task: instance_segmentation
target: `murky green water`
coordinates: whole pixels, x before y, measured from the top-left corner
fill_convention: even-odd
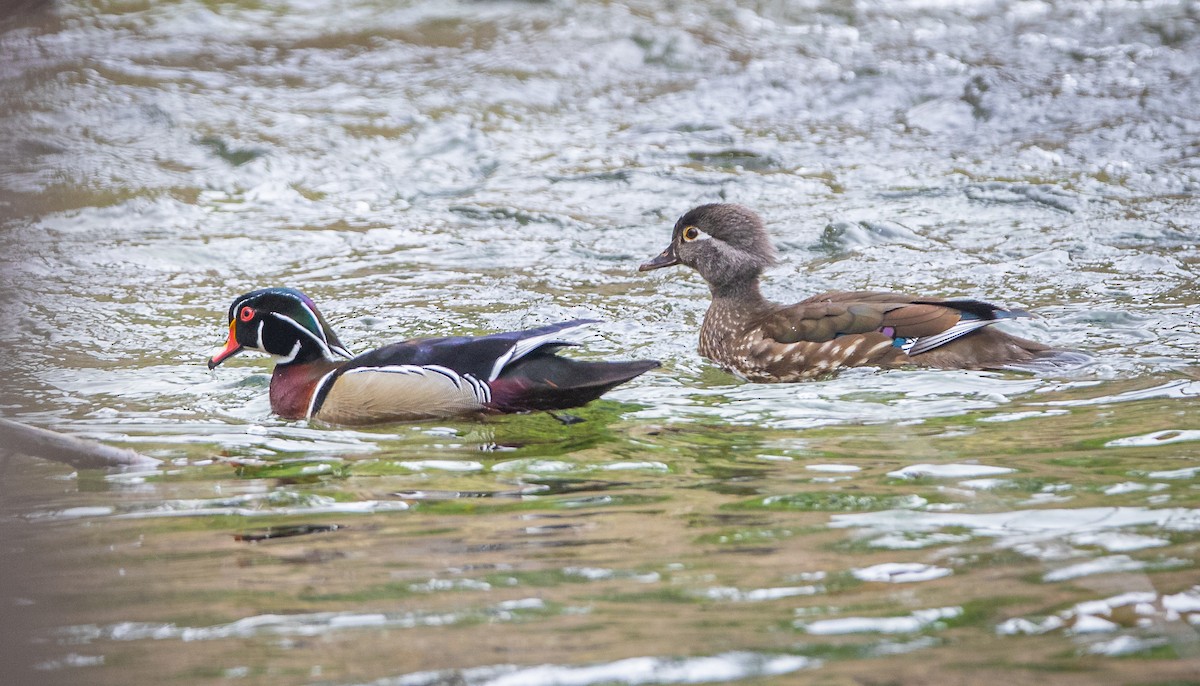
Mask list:
[[[25,3],[0,23],[0,165],[3,416],[139,450],[167,461],[161,470],[102,474],[12,455],[3,469],[4,656],[14,683],[508,684],[791,683],[1194,683],[1200,673],[1200,365],[1200,115],[1200,14],[1191,2],[506,2],[116,1]],[[1094,364],[1058,375],[858,370],[804,385],[745,385],[717,370],[693,352],[708,293],[694,273],[635,271],[664,246],[674,219],[695,203],[739,201],[763,213],[785,259],[767,275],[767,295],[791,301],[820,290],[873,288],[985,297],[1043,315],[1014,325],[1017,333],[1093,354]],[[586,316],[605,320],[581,356],[663,359],[664,366],[575,413],[586,422],[566,425],[545,414],[340,431],[272,418],[266,398],[269,362],[247,356],[209,373],[203,356],[224,337],[222,317],[235,294],[270,284],[305,289],[355,352],[416,334],[485,332]]]

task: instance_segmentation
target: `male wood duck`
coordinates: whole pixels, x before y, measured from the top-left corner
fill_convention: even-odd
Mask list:
[[[597,320],[576,320],[520,331],[473,337],[467,336],[414,339],[391,344],[354,357],[340,341],[309,297],[291,288],[265,288],[235,298],[229,310],[229,339],[207,362],[210,370],[245,349],[268,353],[277,359],[270,385],[271,408],[277,415],[289,419],[313,419],[332,424],[349,425],[426,419],[475,414],[567,409],[585,404],[614,387],[660,365],[654,360],[588,362],[561,357],[555,351],[573,344],[568,337]]]
[[[1005,333],[989,326],[1002,319],[1031,316],[1026,312],[971,299],[943,299],[884,292],[827,292],[789,306],[765,300],[758,285],[762,271],[776,262],[776,253],[759,216],[747,207],[734,204],[706,204],[688,211],[675,224],[670,245],[658,256],[640,266],[640,272],[681,264],[696,269],[709,285],[712,299],[701,326],[699,352],[727,370],[756,382],[789,382],[812,378],[845,367],[918,365],[941,368],[998,369],[1045,360],[1073,363],[1086,358],[1083,354],[1063,351]]]

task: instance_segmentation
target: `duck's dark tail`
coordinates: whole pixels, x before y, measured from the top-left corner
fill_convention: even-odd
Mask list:
[[[641,360],[614,362],[605,361],[591,362],[561,357],[549,352],[527,356],[506,367],[498,378],[491,382],[491,399],[485,406],[500,412],[510,412],[566,409],[583,405],[599,397],[610,389],[660,365],[656,360]]]
[[[1007,333],[991,326],[985,326],[968,332],[922,354],[913,356],[914,360],[933,367],[969,369],[1006,369],[1035,372],[1051,373],[1086,364],[1093,358],[1079,351],[1052,348],[1044,344]]]

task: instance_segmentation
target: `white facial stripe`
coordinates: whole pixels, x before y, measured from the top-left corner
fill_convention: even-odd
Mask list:
[[[294,361],[301,349],[301,342],[297,340],[292,350],[287,356],[281,357],[277,357],[276,364],[285,364]]]
[[[275,317],[286,322],[316,342],[323,350],[326,358],[332,358],[333,355],[327,342],[324,337],[323,332],[321,336],[318,336],[300,324],[294,319],[286,315],[275,312],[269,313]],[[260,349],[261,347],[261,325],[260,327]]]
[[[263,332],[266,321],[260,320],[257,332],[257,349],[265,352],[265,349],[263,339]]]

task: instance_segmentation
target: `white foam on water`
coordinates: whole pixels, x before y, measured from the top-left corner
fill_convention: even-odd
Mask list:
[[[1162,398],[1184,398],[1200,396],[1200,381],[1175,380],[1154,387],[1087,399],[1077,400],[1071,400],[1049,401],[1041,404],[1049,406],[1088,406]]]
[[[852,570],[853,576],[864,581],[894,583],[905,583],[926,581],[947,576],[953,573],[951,569],[920,563],[883,563],[868,567]]]
[[[520,610],[528,610],[541,609],[545,607],[545,602],[540,598],[523,598],[504,601],[500,602],[496,607],[501,610],[507,611]]]
[[[1016,379],[988,372],[965,370],[894,370],[883,373],[867,368],[857,368],[840,373],[836,379],[808,384],[748,384],[702,387],[683,385],[654,387],[651,394],[640,388],[640,401],[652,400],[645,408],[627,416],[636,419],[677,423],[695,421],[708,417],[732,424],[767,426],[785,430],[804,429],[853,421],[878,422],[892,421],[918,423],[928,417],[958,415],[970,410],[990,409],[1009,402],[1011,396],[1033,392],[1046,382],[1037,378]],[[884,402],[864,402],[857,397],[864,393],[898,397]]]
[[[492,471],[499,472],[553,473],[570,471],[580,468],[571,462],[550,460],[532,459],[520,459],[501,462],[493,465]]]
[[[333,470],[333,466],[328,463],[320,463],[316,464],[306,465],[301,468],[300,473],[307,476],[331,473]]]
[[[1114,618],[1113,609],[1131,606],[1135,626],[1139,627],[1168,622],[1186,621],[1192,625],[1200,621],[1200,586],[1196,586],[1177,594],[1159,596],[1155,591],[1132,591],[1103,599],[1080,602],[1072,607],[1041,619],[1012,618],[998,625],[996,631],[1002,635],[1036,635],[1063,628],[1072,634],[1082,634],[1117,631],[1122,628],[1120,621],[1129,622],[1128,618],[1121,620]]]
[[[1200,430],[1161,430],[1146,434],[1116,439],[1106,442],[1104,447],[1142,447],[1190,441],[1200,441]]]
[[[823,571],[817,571],[813,572],[803,572],[787,576],[787,581],[819,581],[823,580],[827,577],[827,573]]]
[[[546,664],[533,666],[497,665],[470,668],[463,670],[439,670],[387,677],[363,686],[433,686],[449,682],[466,686],[590,686],[594,684],[622,684],[632,686],[643,684],[679,684],[721,682],[781,675],[819,666],[821,662],[802,656],[741,652],[729,652],[716,655],[684,658],[653,657],[649,656],[628,658],[610,662],[581,665]]]
[[[32,519],[73,519],[91,517],[99,517],[113,514],[116,510],[112,507],[104,506],[79,506],[81,507],[66,508],[61,510],[38,513],[32,513],[26,516]]]
[[[1076,545],[1101,547],[1110,552],[1125,552],[1169,545],[1170,542],[1166,539],[1137,534],[1118,532],[1100,532],[1096,533],[1084,533],[1073,535],[1069,537],[1070,542]]]
[[[1129,527],[1157,527],[1166,531],[1200,531],[1200,510],[1185,508],[1154,509],[1138,507],[1093,507],[1072,509],[1041,509],[986,513],[937,512],[903,509],[858,513],[832,514],[829,527],[855,527],[880,537],[871,543],[876,546],[881,539],[893,543],[915,538],[912,534],[933,533],[946,528],[960,528],[970,530],[973,536],[994,537],[998,546],[1015,549],[1029,555],[1056,558],[1064,551],[1055,551],[1064,537],[1091,534],[1098,535]]]
[[[1195,477],[1200,471],[1200,466],[1171,470],[1148,472],[1147,477],[1155,479],[1186,479]]]
[[[1031,620],[1024,618],[1012,618],[1003,622],[997,626],[996,631],[999,635],[1035,635],[1047,632],[1061,627],[1064,623],[1060,617],[1052,616],[1040,621]]]
[[[1089,633],[1112,632],[1118,629],[1119,625],[1111,621],[1092,615],[1079,615],[1069,631],[1078,634]]]
[[[1144,490],[1146,490],[1150,487],[1145,484],[1137,482],[1122,482],[1106,488],[1102,492],[1107,495],[1116,495]]]
[[[57,635],[77,644],[87,644],[104,640],[118,641],[159,640],[199,641],[272,635],[279,636],[324,636],[335,630],[365,628],[408,628],[452,625],[460,622],[487,621],[504,622],[518,620],[520,611],[541,610],[547,606],[540,598],[526,598],[502,602],[490,608],[441,613],[401,612],[377,613],[329,612],[254,615],[225,624],[202,627],[179,626],[171,623],[121,622],[108,625],[81,625],[66,627],[55,631]]]
[[[1122,635],[1112,639],[1093,643],[1085,648],[1088,653],[1114,657],[1142,652],[1167,644],[1169,640],[1164,637],[1150,639],[1146,638],[1138,638],[1126,635]]]
[[[74,668],[100,666],[104,665],[105,659],[103,655],[95,656],[82,655],[75,653],[69,653],[61,658],[42,662],[34,665],[34,669],[40,671],[52,671],[67,668]]]
[[[861,471],[860,467],[852,465],[840,464],[807,464],[804,469],[815,471],[843,473],[848,473]]]
[[[408,585],[409,590],[414,592],[427,593],[456,590],[477,590],[486,591],[492,588],[490,583],[473,579],[435,579],[422,583]]]
[[[1137,571],[1147,568],[1147,563],[1133,559],[1125,555],[1115,555],[1090,560],[1054,570],[1043,575],[1043,582],[1057,582],[1098,574]]]
[[[868,649],[871,656],[879,656],[900,655],[936,646],[941,644],[941,640],[933,636],[923,636],[904,641],[883,640]]]
[[[1162,604],[1164,609],[1178,613],[1200,613],[1200,586],[1175,594],[1162,596]]]
[[[913,465],[887,473],[889,477],[905,479],[926,478],[964,478],[993,476],[1015,472],[1016,469],[984,465],[955,463],[947,464],[921,464]]]
[[[642,573],[627,571],[621,571],[604,568],[584,567],[563,567],[562,573],[569,576],[577,576],[589,581],[598,581],[617,578],[630,580],[640,583],[656,583],[663,579],[658,572],[653,571]]]
[[[897,507],[910,508],[919,508],[928,505],[928,500],[921,496],[913,494],[903,496],[899,496],[892,499],[892,503]],[[776,495],[764,497],[761,501],[763,505],[768,506],[778,503],[786,503],[795,497],[794,495]]]
[[[1023,505],[1040,505],[1050,503],[1059,503],[1071,500],[1074,496],[1066,496],[1051,492],[1042,492],[1033,494],[1028,498],[1017,503]]]
[[[395,464],[406,469],[417,471],[435,470],[456,472],[479,471],[483,470],[483,464],[475,461],[461,460],[419,460],[417,461],[404,461],[396,462]]]
[[[975,490],[991,490],[1005,487],[1014,482],[1008,479],[988,478],[981,478],[977,479],[971,479],[958,482],[959,486]]]
[[[598,581],[612,578],[616,576],[615,570],[603,568],[579,567],[566,567],[561,570],[566,575],[581,577],[590,581]]]
[[[665,472],[669,471],[668,465],[662,462],[652,461],[635,462],[631,461],[629,462],[617,462],[599,465],[595,468],[606,471],[642,470],[661,471]]]
[[[897,550],[917,549],[937,545],[966,542],[970,540],[972,536],[965,534],[933,533],[929,534],[886,534],[872,540],[869,544],[873,547]]]
[[[907,616],[885,617],[847,617],[810,622],[798,621],[794,623],[795,627],[810,634],[825,635],[834,635],[858,633],[911,633],[923,630],[928,627],[937,628],[937,624],[940,620],[956,617],[962,614],[962,607],[944,607],[916,611]]]
[[[262,516],[336,514],[366,514],[380,512],[408,510],[409,505],[402,501],[369,501],[341,502],[329,496],[282,491],[269,491],[210,499],[181,499],[160,501],[149,506],[139,504],[129,505],[130,509],[122,512],[110,507],[94,508],[71,508],[65,510],[30,514],[30,518],[62,519],[110,516],[123,519],[227,515],[251,517]]]
[[[824,591],[824,587],[813,585],[807,586],[762,588],[745,591],[734,587],[712,587],[704,590],[701,595],[712,600],[739,602],[759,602],[788,597],[814,595]]]
[[[1015,421],[1037,417],[1051,416],[1067,414],[1070,411],[1064,410],[1049,410],[1045,411],[1028,411],[999,414],[981,418],[976,421],[994,423]]]

